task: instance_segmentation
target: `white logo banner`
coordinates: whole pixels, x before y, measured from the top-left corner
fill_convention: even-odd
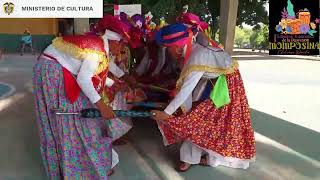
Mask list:
[[[141,4],[132,4],[130,5],[114,5],[114,15],[120,15],[120,12],[125,12],[127,15],[132,16],[136,14],[141,14]]]
[[[0,11],[0,18],[103,18],[103,0],[2,0],[0,4],[2,7]]]

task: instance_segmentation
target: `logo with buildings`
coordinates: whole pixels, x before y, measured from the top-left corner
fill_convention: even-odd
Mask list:
[[[14,4],[10,2],[7,2],[3,4],[4,12],[8,15],[12,14],[14,10],[14,6],[16,6]]]
[[[319,2],[315,1],[313,4],[308,2],[296,0],[270,0],[270,6],[280,13],[276,13],[278,14],[271,13],[269,17],[270,27],[269,42],[269,54],[274,55],[315,55],[319,54],[319,47],[320,49],[319,39],[318,35],[319,35],[318,29],[320,21],[319,16]]]
[[[281,20],[277,26],[276,24],[276,31],[282,34],[308,34],[314,37],[314,33],[316,33],[317,23],[318,25],[319,21],[317,18],[313,23],[311,20],[311,14],[307,8],[302,9],[297,13],[294,12],[294,7],[290,0],[288,0],[287,5],[287,7],[282,10],[281,15]]]

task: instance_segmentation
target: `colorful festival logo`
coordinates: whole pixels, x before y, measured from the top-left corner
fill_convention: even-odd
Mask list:
[[[280,33],[283,34],[308,34],[314,37],[314,33],[316,33],[317,24],[319,24],[320,20],[320,19],[317,18],[314,22],[311,22],[311,14],[307,8],[299,10],[298,14],[294,12],[294,7],[290,0],[288,0],[287,3],[287,7],[282,10],[281,15],[281,20],[277,26],[276,24],[275,30]]]
[[[307,1],[309,2],[298,0],[270,0],[269,4],[270,12],[274,11],[280,13],[270,13],[269,18],[269,55],[318,55],[320,51],[319,34],[319,27],[320,19],[318,19],[319,15],[319,1]]]
[[[12,14],[14,10],[14,4],[10,2],[7,2],[3,4],[4,12],[8,15]]]

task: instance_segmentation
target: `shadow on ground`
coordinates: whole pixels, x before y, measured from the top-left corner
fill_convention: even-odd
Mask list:
[[[320,137],[320,133],[287,121],[273,116],[253,109],[251,111],[252,121],[255,131],[265,136],[298,152],[316,160],[320,161],[320,140],[319,142]]]
[[[192,167],[188,172],[175,174],[175,173],[170,174],[170,171],[175,171],[174,168],[179,160],[179,144],[173,145],[167,147],[163,146],[161,135],[154,121],[148,119],[134,121],[135,127],[129,134],[130,141],[137,150],[141,156],[143,156],[151,166],[154,171],[163,179],[184,179],[188,180],[201,179],[223,179],[266,179],[270,180],[277,179],[320,179],[320,166],[303,158],[296,154],[285,150],[268,143],[262,141],[256,141],[257,155],[256,162],[251,164],[251,167],[247,170],[241,170],[222,167],[217,168],[197,166]],[[281,144],[317,161],[319,157],[317,153],[320,147],[319,141],[315,141],[320,138],[320,134],[311,130],[291,123],[256,110],[251,110],[252,120],[255,131]]]

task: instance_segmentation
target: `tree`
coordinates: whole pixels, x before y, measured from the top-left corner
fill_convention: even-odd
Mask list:
[[[245,29],[238,26],[237,25],[235,32],[235,44],[240,48],[245,44],[250,42],[250,38],[251,30],[249,29]]]
[[[252,47],[252,49],[254,49],[258,48],[258,43],[257,39],[258,37],[258,31],[257,30],[253,31],[253,32],[250,37],[250,43]]]
[[[267,49],[269,40],[269,35],[268,37],[269,31],[268,26],[266,25],[262,25],[261,28],[254,30],[253,31],[252,35],[250,37],[250,43],[253,47],[255,49]]]
[[[268,14],[264,6],[269,1],[267,0],[239,0],[238,12],[236,25],[241,27],[243,23],[245,23],[252,26],[257,26],[259,23],[268,24]],[[212,16],[212,26],[215,34],[218,30],[219,25],[220,7],[220,0],[209,0],[208,3],[209,9]]]

